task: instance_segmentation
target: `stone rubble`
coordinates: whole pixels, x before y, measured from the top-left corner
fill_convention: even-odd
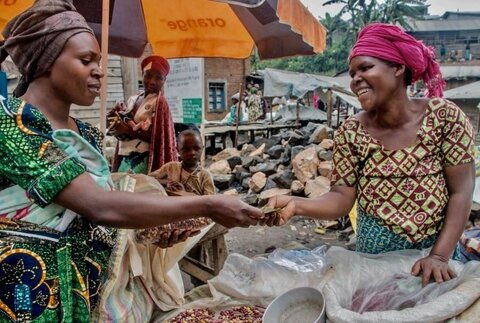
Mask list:
[[[234,188],[246,203],[254,205],[262,205],[267,202],[269,198],[278,194],[302,196],[311,198],[319,196],[329,191],[329,180],[332,169],[333,130],[325,125],[310,122],[308,125],[299,129],[289,130],[284,129],[280,133],[267,138],[260,138],[251,144],[244,144],[240,150],[233,148],[227,148],[211,158],[211,162],[208,168],[212,174],[216,186],[220,193],[228,192],[230,196]]]

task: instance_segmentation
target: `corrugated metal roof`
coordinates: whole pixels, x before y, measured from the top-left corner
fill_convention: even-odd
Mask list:
[[[447,80],[454,78],[476,78],[480,77],[480,66],[455,65],[453,66],[440,66],[443,78]]]
[[[452,15],[462,16],[462,18],[466,16],[469,17],[476,16],[480,16],[480,11],[466,11],[462,12],[456,11],[446,11],[442,16],[443,18],[448,19],[449,16]]]
[[[478,81],[469,84],[448,90],[444,92],[444,97],[450,99],[480,99],[480,81]]]
[[[448,31],[471,30],[480,30],[480,18],[471,19],[453,20],[418,20],[410,21],[411,26],[413,31],[408,32],[414,34],[418,32],[435,31]]]

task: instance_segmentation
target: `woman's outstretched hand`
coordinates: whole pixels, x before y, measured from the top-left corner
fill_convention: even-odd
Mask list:
[[[267,202],[267,207],[271,209],[281,209],[278,211],[274,213],[276,214],[267,217],[263,224],[270,226],[278,226],[286,224],[295,214],[295,204],[292,197],[283,195],[278,195],[269,199],[268,204]]]
[[[209,217],[214,221],[228,228],[237,227],[247,227],[255,225],[262,220],[263,216],[262,212],[257,208],[251,206],[243,202],[239,198],[222,195],[214,195],[209,197],[213,202],[212,209]]]
[[[417,276],[422,275],[422,286],[426,286],[432,278],[438,283],[448,281],[456,277],[455,273],[448,265],[448,260],[444,257],[437,255],[432,254],[428,256],[418,260],[413,266],[411,271],[412,275]]]

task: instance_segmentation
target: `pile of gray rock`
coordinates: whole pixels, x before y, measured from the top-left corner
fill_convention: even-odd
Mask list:
[[[241,195],[243,200],[252,205],[264,205],[270,197],[277,195],[293,195],[309,197],[317,197],[329,191],[329,176],[332,169],[333,129],[321,124],[310,123],[301,129],[291,130],[285,130],[268,138],[261,138],[250,144],[245,144],[240,151],[235,148],[228,148],[213,156],[208,167],[213,176],[215,184],[220,193],[232,195]]]

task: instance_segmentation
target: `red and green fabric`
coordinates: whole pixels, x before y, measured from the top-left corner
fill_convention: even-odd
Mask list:
[[[107,162],[101,156],[99,148],[99,131],[87,124],[76,120],[80,135],[68,130],[54,131],[45,117],[38,109],[19,99],[13,98],[0,104],[0,322],[90,322],[90,316],[97,303],[105,276],[111,250],[116,240],[116,231],[98,226],[53,203],[54,197],[76,177],[87,172],[98,182],[93,175],[103,175],[103,184],[109,175]],[[70,141],[61,142],[57,139],[60,132]],[[91,169],[92,164],[99,165],[100,172]]]
[[[410,244],[417,244],[438,234],[442,228],[448,197],[444,168],[474,161],[474,141],[472,125],[463,112],[452,102],[438,98],[430,99],[422,124],[417,133],[418,142],[410,147],[397,150],[386,150],[379,141],[369,135],[355,116],[349,118],[337,131],[333,158],[334,168],[331,181],[332,185],[356,187],[358,205],[365,214],[374,218],[381,225]],[[364,248],[372,253],[383,252],[378,246]],[[359,235],[360,245],[364,244],[361,239],[370,239]]]

